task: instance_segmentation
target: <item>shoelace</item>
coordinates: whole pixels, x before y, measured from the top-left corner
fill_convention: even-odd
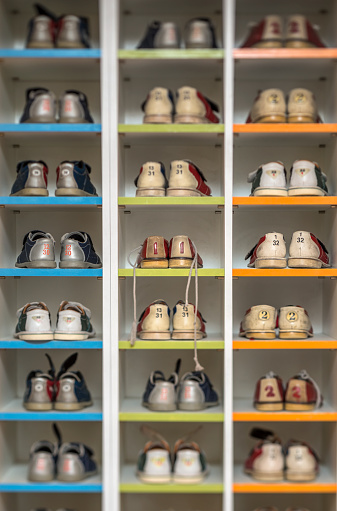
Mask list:
[[[194,351],[195,371],[203,371],[203,368],[199,362],[198,357],[197,345],[196,332],[197,316],[198,306],[198,252],[196,246],[192,240],[192,245],[195,251],[195,255],[190,268],[186,289],[185,298],[185,304],[188,308],[189,301],[188,297],[190,284],[193,270],[193,266],[195,269],[195,302],[194,325]]]
[[[196,246],[192,240],[192,245],[194,249],[195,254],[190,269],[186,288],[185,299],[185,305],[188,306],[189,302],[188,298],[189,290],[190,285],[192,276],[193,266],[195,270],[195,302],[194,325],[194,351],[195,371],[203,371],[203,368],[199,362],[198,358],[196,334],[196,328],[198,305],[198,252]],[[133,320],[130,335],[129,341],[132,347],[134,345],[136,340],[137,328],[137,309],[136,286],[136,273],[137,261],[138,257],[134,263],[131,262],[131,255],[136,252],[138,256],[139,254],[142,248],[142,245],[134,249],[129,253],[128,258],[128,262],[133,269],[133,316]]]
[[[131,346],[134,346],[136,340],[137,328],[137,310],[136,287],[136,271],[138,255],[139,255],[143,245],[140,245],[140,246],[132,250],[129,254],[127,258],[128,262],[133,269],[133,320],[130,335],[129,341]],[[135,252],[137,252],[137,258],[134,264],[133,264],[130,259],[131,255]]]
[[[305,369],[302,369],[299,374],[302,377],[300,378],[306,379],[311,382],[314,386],[317,394],[316,408],[319,408],[322,404],[322,397],[320,389],[318,385],[314,379],[309,375]]]

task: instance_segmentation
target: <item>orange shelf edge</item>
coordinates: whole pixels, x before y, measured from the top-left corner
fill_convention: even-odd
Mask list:
[[[337,48],[314,48],[300,49],[278,48],[265,49],[251,48],[237,48],[233,50],[233,58],[237,60],[241,59],[245,60],[254,59],[297,59],[333,59],[337,58]]]
[[[264,412],[266,413],[252,412],[233,412],[233,422],[252,422],[256,421],[260,422],[264,421],[277,422],[337,422],[337,412],[331,412],[321,413],[317,412],[309,413],[304,412],[302,413],[296,413],[276,412],[272,413]]]
[[[305,123],[301,124],[291,123],[251,123],[247,124],[233,124],[233,132],[238,134],[243,133],[305,133],[337,133],[337,124],[333,123],[322,124],[318,123]]]
[[[337,196],[327,196],[325,197],[233,197],[233,205],[241,206],[270,205],[301,205],[316,206],[337,205]]]
[[[313,269],[299,269],[295,268],[273,269],[239,268],[241,269],[233,269],[232,274],[233,277],[337,277],[337,268]]]
[[[308,340],[300,341],[282,341],[278,340],[272,341],[244,341],[239,340],[237,341],[233,341],[233,350],[248,349],[266,349],[270,350],[277,349],[337,349],[337,341],[306,341]]]
[[[233,483],[233,492],[236,493],[336,493],[337,489],[337,484],[333,483],[303,483],[299,484],[293,483],[277,483],[259,484],[253,483],[249,484],[245,483]]]

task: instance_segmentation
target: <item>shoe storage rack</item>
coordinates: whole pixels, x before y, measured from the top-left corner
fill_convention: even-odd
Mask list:
[[[216,0],[187,2],[150,0],[48,1],[50,10],[89,16],[92,48],[85,50],[25,50],[26,25],[32,14],[32,6],[24,0],[0,0],[0,496],[0,511],[39,508],[118,511],[208,510],[244,511],[274,504],[280,511],[288,507],[305,507],[313,511],[336,511],[337,359],[337,216],[337,95],[337,5],[336,0],[297,1],[296,10],[321,26],[321,35],[330,48],[301,50],[238,49],[247,33],[247,24],[271,14],[292,15],[294,4],[287,0],[271,6],[267,0]],[[154,233],[169,239],[176,234],[187,234],[195,243],[205,265],[199,273],[199,309],[207,320],[207,339],[198,342],[199,359],[220,395],[222,405],[203,412],[150,412],[141,406],[141,397],[151,370],[159,369],[169,374],[180,357],[183,373],[194,369],[192,341],[137,341],[132,348],[128,340],[133,317],[132,270],[127,261],[127,254]],[[203,426],[195,437],[210,461],[210,474],[201,485],[143,485],[135,475],[137,457],[146,440],[139,430],[143,424],[156,428],[173,446],[174,441],[195,428],[198,422]],[[272,429],[286,442],[290,437],[308,441],[321,457],[321,473],[313,483],[258,483],[243,473],[243,463],[254,443],[248,432],[256,425]],[[26,412],[21,404],[27,372],[46,366],[44,352],[49,353],[57,366],[73,351],[79,351],[78,364],[94,397],[94,405],[81,412]],[[97,337],[86,341],[31,344],[13,339],[16,310],[32,299],[45,301],[55,323],[57,307],[64,298],[81,302],[91,309]],[[82,441],[94,448],[100,474],[81,483],[28,483],[26,473],[29,449],[34,440],[52,439],[51,423],[57,420],[65,440]],[[103,262],[103,270],[18,270],[13,267],[25,233],[34,228],[50,232],[56,240],[56,254],[62,234],[78,229],[88,231]],[[244,256],[265,232],[283,232],[289,247],[291,233],[299,228],[313,232],[328,246],[332,268],[324,270],[258,270],[245,267]],[[288,170],[295,159],[316,160],[328,177],[330,196],[321,198],[251,198],[247,175],[264,162],[281,159]],[[216,125],[143,125],[140,105],[154,85],[176,90],[184,85],[194,86],[221,106],[221,123]],[[136,198],[133,181],[145,160],[163,161],[167,170],[174,159],[191,159],[204,171],[213,194],[211,198]],[[315,412],[257,412],[252,405],[253,389],[258,378],[272,369],[285,380],[305,367],[321,387],[326,404]],[[239,323],[249,306],[265,303],[278,307],[297,302],[308,310],[315,334],[312,339],[301,341],[251,341],[238,337]],[[258,89],[280,87],[285,93],[299,85],[314,91],[323,125],[244,124]],[[19,125],[18,121],[24,105],[26,88],[43,85],[58,95],[69,87],[86,92],[95,124]],[[134,50],[150,21],[175,21],[181,29],[189,19],[198,16],[210,16],[216,28],[219,50]],[[137,270],[137,316],[152,301],[163,297],[171,308],[184,294],[187,270]],[[90,164],[98,198],[54,198],[56,166],[65,159],[82,159]],[[49,166],[48,198],[9,197],[17,161],[42,158]]]

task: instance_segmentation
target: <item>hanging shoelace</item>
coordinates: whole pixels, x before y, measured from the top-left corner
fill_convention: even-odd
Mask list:
[[[136,288],[136,272],[138,256],[140,253],[142,249],[143,245],[140,245],[140,246],[134,249],[129,253],[128,258],[128,262],[133,269],[133,320],[130,335],[129,341],[132,347],[133,346],[134,346],[136,340],[137,328],[137,311]],[[131,256],[134,252],[137,252],[137,256],[136,260],[134,264],[132,263],[130,258]]]
[[[313,385],[316,391],[317,395],[316,408],[318,408],[322,405],[323,401],[321,392],[319,387],[315,380],[309,375],[305,369],[304,369],[299,372],[299,376],[305,380],[306,380],[310,381]]]
[[[190,269],[186,288],[185,297],[185,304],[187,308],[189,301],[188,297],[189,289],[193,270],[193,266],[195,270],[195,292],[194,327],[194,351],[195,371],[203,371],[203,368],[199,362],[198,357],[196,333],[197,323],[198,301],[198,252],[196,246],[192,240],[192,245],[194,249],[195,254]]]

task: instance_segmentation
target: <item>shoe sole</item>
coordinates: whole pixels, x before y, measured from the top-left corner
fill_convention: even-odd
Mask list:
[[[280,114],[272,114],[270,115],[261,117],[254,121],[256,123],[286,123],[287,121],[286,115]]]
[[[85,333],[70,333],[54,332],[54,338],[55,340],[66,341],[80,341],[85,340],[89,338],[89,334]]]
[[[178,124],[207,124],[210,122],[205,118],[200,116],[176,114],[174,117],[174,122]]]
[[[307,331],[294,331],[280,330],[279,333],[279,338],[282,339],[305,339],[314,335]]]
[[[317,405],[313,404],[305,404],[291,403],[285,402],[285,410],[290,411],[310,411],[315,409]]]
[[[178,409],[177,408],[176,404],[154,404],[144,403],[143,401],[142,405],[148,409],[152,411],[156,411],[167,412],[175,411]]]
[[[262,41],[252,46],[252,48],[282,48],[282,42],[272,41],[266,41],[264,42]]]
[[[316,258],[295,258],[289,257],[288,260],[288,267],[291,268],[312,268],[314,269],[327,268],[331,266],[324,263],[320,260]]]
[[[43,188],[28,188],[21,190],[18,192],[9,195],[12,196],[48,196],[49,194],[48,190],[47,190]]]
[[[181,331],[176,330],[172,332],[172,337],[170,338],[177,340],[194,340],[194,331],[189,330]],[[196,339],[199,340],[205,337],[207,337],[207,335],[200,331],[196,331]]]
[[[168,188],[167,191],[167,196],[177,197],[181,196],[182,197],[206,197],[207,195],[201,193],[195,190],[191,189]]]
[[[53,409],[53,403],[24,403],[23,405],[26,410],[35,411],[49,411]]]
[[[273,403],[261,403],[255,402],[257,403],[254,403],[255,408],[260,411],[282,411],[283,409],[283,402]]]
[[[204,410],[211,407],[220,405],[219,404],[219,402],[214,402],[216,403],[209,403],[211,404],[205,403],[178,403],[178,408],[179,410],[188,411],[199,411]]]
[[[185,476],[179,476],[175,474],[172,475],[172,482],[178,484],[197,484],[202,483],[206,476],[207,476],[207,472],[202,474],[194,476],[189,476],[183,477]]]
[[[161,188],[163,189],[138,189],[136,192],[136,197],[161,197],[165,196],[165,189]]]
[[[96,194],[91,194],[82,190],[77,189],[73,188],[60,188],[55,190],[55,196],[87,196],[94,197],[98,195]]]
[[[79,49],[86,49],[86,46],[82,45],[78,43],[72,42],[65,42],[67,41],[60,43],[56,43],[56,47],[58,48],[62,48]]]
[[[310,115],[296,114],[288,114],[288,123],[315,123],[316,120],[311,116]]]
[[[23,123],[44,123],[46,124],[55,123],[57,122],[55,118],[53,117],[33,117],[28,119]]]
[[[245,470],[245,474],[246,473],[250,475],[255,479],[259,481],[265,481],[274,482],[281,481],[285,478],[284,477],[283,471],[279,471],[274,473],[266,472],[260,472],[252,470]]]
[[[28,481],[33,482],[49,482],[54,480],[54,474],[52,474],[52,475],[36,477],[32,477],[28,476]]]
[[[142,259],[140,267],[143,269],[165,269],[169,267],[169,264],[167,259],[154,260],[150,259]]]
[[[29,333],[16,333],[17,337],[21,340],[28,341],[35,341],[39,342],[50,341],[54,339],[54,333],[35,333],[37,334]]]
[[[285,43],[285,47],[288,48],[314,48],[316,47],[312,44],[308,42],[304,41],[288,41],[286,42]]]
[[[75,117],[71,118],[65,117],[66,118],[60,117],[59,122],[59,123],[70,124],[88,124],[88,121],[85,119],[81,117]]]
[[[163,476],[159,476],[147,475],[142,472],[137,471],[137,475],[140,480],[144,483],[155,484],[163,484],[170,483],[171,481],[171,475]]]
[[[250,330],[240,333],[241,338],[242,337],[246,337],[249,339],[263,340],[268,339],[266,340],[271,340],[276,338],[276,334],[274,330],[260,332],[262,331],[254,331]]]
[[[302,187],[293,187],[288,189],[288,195],[291,196],[323,196],[328,195],[323,190],[317,187],[312,187],[308,188]]]
[[[89,269],[91,268],[95,269],[100,268],[102,267],[102,263],[96,264],[84,262],[76,261],[64,261],[59,263],[59,267],[62,269]]]
[[[279,196],[286,196],[288,195],[288,191],[284,189],[280,188],[259,188],[255,190],[254,191],[253,196]]]
[[[76,403],[69,403],[55,402],[54,404],[54,408],[55,410],[66,411],[77,411],[89,406],[93,405],[92,401],[88,401],[90,402]]]
[[[172,116],[170,115],[146,115],[145,117],[144,115],[143,122],[145,124],[149,123],[152,124],[158,124],[156,123],[163,124],[171,124],[172,122]]]
[[[46,43],[35,41],[37,42],[32,42],[27,44],[27,49],[54,49],[54,44],[52,43]]]
[[[171,333],[169,332],[139,332],[141,333],[137,334],[140,339],[145,340],[170,340],[171,338]]]
[[[79,478],[78,476],[72,475],[62,474],[58,474],[56,478],[58,481],[69,482],[78,482],[83,480],[96,474],[97,472],[96,470],[91,472],[86,472],[83,476]]]
[[[274,268],[281,269],[286,268],[287,264],[287,262],[286,258],[257,258],[254,263],[253,266],[248,266],[250,267],[254,267],[258,269],[267,268]]]
[[[192,259],[182,258],[173,258],[169,259],[169,268],[190,268],[192,264],[193,260]],[[202,268],[203,267],[199,264],[198,263],[198,268]]]
[[[285,479],[290,481],[297,482],[306,482],[315,480],[316,476],[317,476],[316,472],[304,473],[292,473],[286,470],[285,473]]]
[[[30,261],[32,262],[19,263],[15,263],[15,267],[20,268],[27,268],[44,269],[46,268],[49,269],[57,268],[55,267],[57,266],[55,261]]]

